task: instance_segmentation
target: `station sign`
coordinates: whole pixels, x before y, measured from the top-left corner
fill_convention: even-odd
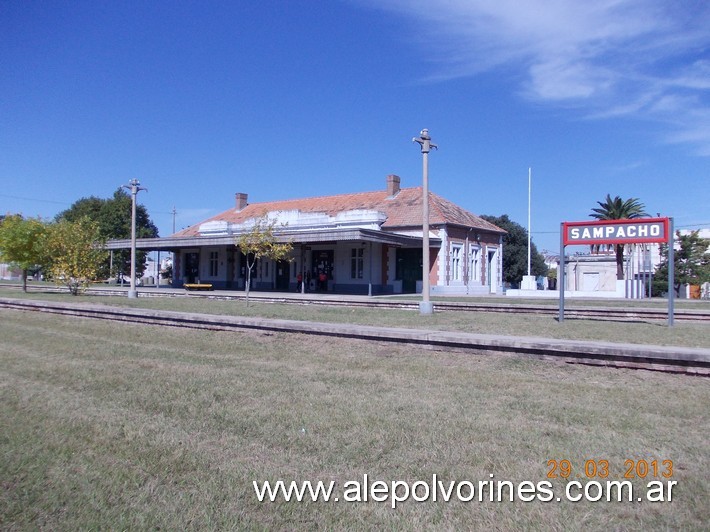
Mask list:
[[[562,225],[564,245],[620,244],[657,243],[667,243],[669,236],[669,218],[639,218],[638,219],[608,220],[599,220],[579,222],[564,222]]]
[[[565,247],[569,245],[597,245],[655,243],[668,243],[668,263],[674,263],[673,218],[638,218],[636,219],[610,220],[599,220],[579,222],[561,222],[559,278],[559,323],[564,320],[566,280],[565,269]],[[674,292],[671,288],[668,292],[668,325],[673,327],[674,317]],[[668,268],[668,286],[674,286],[675,268]]]

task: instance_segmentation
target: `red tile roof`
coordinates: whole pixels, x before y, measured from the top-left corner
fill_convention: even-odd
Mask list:
[[[422,227],[422,187],[402,188],[394,197],[389,197],[386,190],[310,198],[285,200],[250,204],[240,211],[233,208],[179,232],[173,236],[197,236],[201,224],[210,221],[224,221],[232,223],[241,223],[274,211],[296,211],[316,213],[325,213],[331,216],[341,212],[358,209],[373,210],[384,212],[388,218],[381,228],[386,230]],[[450,224],[503,234],[505,231],[434,193],[429,192],[430,204],[430,225]]]

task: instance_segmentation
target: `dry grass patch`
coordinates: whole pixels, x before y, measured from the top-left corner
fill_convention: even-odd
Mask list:
[[[484,357],[426,351],[409,347],[294,335],[195,331],[111,323],[41,314],[0,311],[3,326],[0,332],[0,527],[6,529],[280,528],[495,529],[602,529],[611,526],[623,529],[701,529],[708,521],[710,447],[708,440],[710,389],[706,379],[640,371],[582,367],[503,356]],[[377,480],[429,480],[433,474],[446,481],[498,479],[544,481],[548,460],[565,458],[575,464],[577,480],[585,459],[608,459],[618,479],[625,459],[674,459],[677,485],[673,503],[480,503],[406,502],[393,511],[386,503],[258,503],[251,482],[255,480],[361,480],[364,473]]]

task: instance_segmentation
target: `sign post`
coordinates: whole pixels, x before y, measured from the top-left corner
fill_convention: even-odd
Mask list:
[[[564,321],[564,304],[566,279],[565,274],[566,269],[565,262],[565,251],[564,234],[565,232],[564,227],[564,223],[562,223],[560,233],[560,271],[558,275],[558,289],[560,294],[559,305],[559,312],[558,321],[560,322]]]
[[[560,248],[560,270],[559,279],[560,287],[559,322],[564,321],[565,258],[564,254],[566,245],[620,245],[646,243],[668,244],[669,248],[668,301],[668,325],[673,326],[674,302],[674,273],[673,218],[638,218],[636,219],[608,220],[600,220],[577,222],[565,222],[561,223]]]
[[[675,265],[674,264],[674,227],[673,218],[669,218],[668,248],[668,326],[672,328],[674,320],[674,305],[675,289],[674,285],[675,281],[674,276]]]

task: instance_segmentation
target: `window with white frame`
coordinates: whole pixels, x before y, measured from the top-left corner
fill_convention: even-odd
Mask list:
[[[210,277],[218,277],[219,255],[218,251],[212,251],[209,255],[209,273]]]
[[[462,245],[453,244],[451,250],[451,281],[462,281],[462,266],[461,255]]]
[[[351,279],[363,279],[364,248],[351,248]]]
[[[475,281],[480,280],[480,265],[479,261],[480,249],[478,248],[471,248],[470,253],[470,260],[469,281]]]

